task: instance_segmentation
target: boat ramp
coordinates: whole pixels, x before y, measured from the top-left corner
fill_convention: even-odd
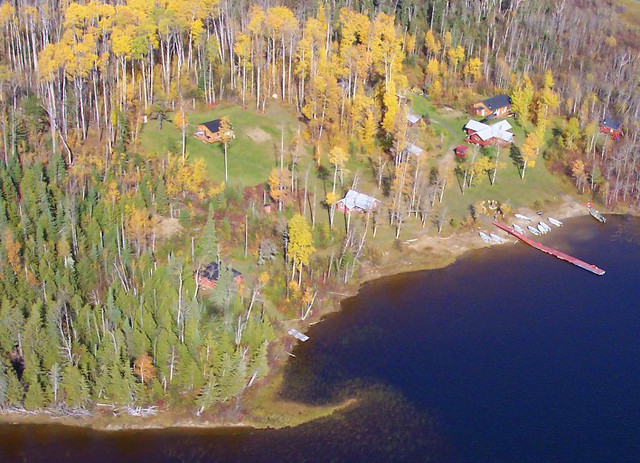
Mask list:
[[[600,276],[604,275],[605,271],[592,264],[590,264],[574,257],[562,252],[544,245],[533,240],[518,232],[512,228],[494,220],[493,225],[510,234],[529,245],[541,251],[552,255]]]

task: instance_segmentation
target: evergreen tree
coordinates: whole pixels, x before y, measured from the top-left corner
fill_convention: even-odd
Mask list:
[[[0,361],[0,406],[4,405],[7,401],[7,395],[9,384],[9,377],[6,372],[6,368]]]
[[[71,407],[82,407],[89,401],[89,390],[85,378],[77,367],[69,363],[64,369],[62,373],[61,386],[61,391],[64,396],[65,403]]]
[[[215,375],[210,375],[206,383],[198,397],[196,401],[196,405],[198,408],[200,414],[205,410],[216,404],[220,401],[221,397],[221,391],[217,379]]]
[[[18,378],[16,373],[13,368],[6,369],[6,374],[8,378],[7,384],[6,395],[6,403],[13,406],[21,406],[24,399],[25,393],[24,387]]]

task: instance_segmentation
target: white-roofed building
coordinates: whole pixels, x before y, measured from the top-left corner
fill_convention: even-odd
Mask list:
[[[353,190],[349,190],[343,199],[339,200],[336,204],[337,209],[342,212],[358,211],[367,212],[376,210],[378,205],[378,200],[368,195]]]
[[[465,126],[465,130],[467,134],[467,142],[485,146],[490,145],[505,146],[513,141],[514,134],[508,131],[513,127],[508,123],[510,122],[504,120],[492,125],[488,125],[471,119]]]
[[[417,156],[421,156],[424,151],[422,148],[412,143],[407,143],[405,149],[405,154],[409,154]]]
[[[419,123],[419,122],[422,118],[419,116],[411,112],[410,111],[407,115],[407,121],[409,125],[409,126],[413,126]]]

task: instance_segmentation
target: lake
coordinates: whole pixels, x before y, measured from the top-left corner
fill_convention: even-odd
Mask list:
[[[308,342],[298,346],[287,368],[282,396],[310,403],[330,403],[352,396],[359,399],[357,408],[295,428],[280,430],[249,430],[245,429],[138,431],[108,433],[46,425],[0,425],[0,461],[183,462],[289,462],[384,462],[388,461],[479,462],[640,462],[640,222],[637,218],[610,216],[605,226],[588,217],[573,219],[540,240],[608,271],[601,278],[521,244],[474,251],[447,268],[388,277],[365,285],[357,296],[343,301],[343,309],[310,328]]]

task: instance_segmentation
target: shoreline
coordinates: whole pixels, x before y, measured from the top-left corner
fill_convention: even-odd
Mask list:
[[[59,416],[50,411],[36,412],[0,411],[0,425],[53,425],[88,429],[101,432],[174,429],[213,430],[236,428],[259,429],[277,429],[296,426],[349,409],[357,405],[357,400],[349,399],[337,404],[314,406],[280,399],[277,394],[283,379],[288,357],[298,341],[284,334],[272,344],[276,355],[268,375],[259,382],[257,386],[246,392],[245,401],[249,406],[242,410],[247,416],[228,419],[218,416],[210,418],[195,416],[192,410],[183,408],[161,410],[150,416],[134,416],[125,414],[109,416],[103,412],[94,412],[86,416]],[[404,273],[445,268],[470,251],[490,246],[478,237],[477,230],[493,228],[488,217],[480,217],[477,224],[471,229],[466,228],[455,231],[447,237],[424,233],[404,242],[403,250],[394,255],[392,250],[386,252],[384,265],[362,266],[360,275],[349,283],[340,293],[332,292],[328,293],[323,306],[315,311],[310,318],[303,323],[298,320],[287,325],[305,331],[310,326],[321,321],[328,314],[340,311],[342,300],[356,296],[363,285],[379,279]],[[549,206],[545,214],[561,220],[588,215],[586,208],[576,199],[565,194],[558,204]],[[516,211],[532,217],[537,217],[536,212],[527,206]],[[503,244],[514,244],[510,239]],[[261,402],[268,405],[264,408],[260,407]],[[276,414],[276,409],[285,411]]]

